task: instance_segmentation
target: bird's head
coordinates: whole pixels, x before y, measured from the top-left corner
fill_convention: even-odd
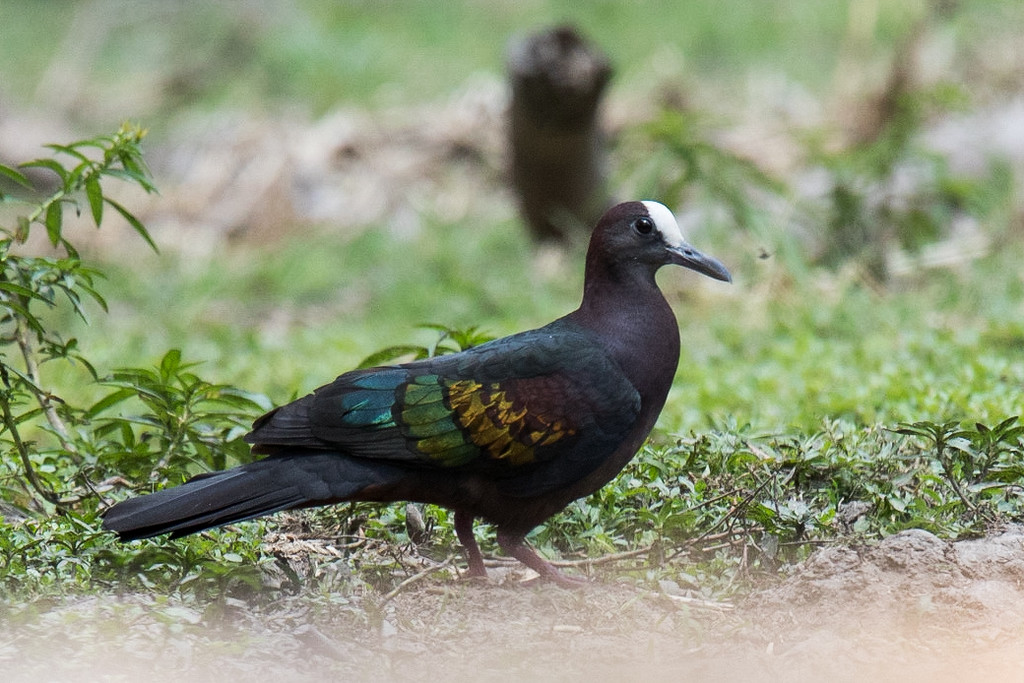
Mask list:
[[[599,221],[593,235],[588,256],[588,265],[600,263],[614,271],[624,267],[628,270],[638,269],[652,273],[663,265],[674,264],[688,268],[718,280],[731,282],[731,276],[727,269],[716,259],[700,252],[685,241],[673,213],[663,204],[653,201],[632,201],[619,204],[608,210]]]

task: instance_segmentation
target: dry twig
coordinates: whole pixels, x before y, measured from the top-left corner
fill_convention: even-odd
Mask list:
[[[436,572],[445,569],[453,563],[455,556],[450,554],[447,559],[441,563],[427,568],[404,580],[381,598],[380,605],[382,606],[394,598],[411,585]]]

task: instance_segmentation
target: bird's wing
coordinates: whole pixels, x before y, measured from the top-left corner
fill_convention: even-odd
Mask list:
[[[280,408],[257,421],[248,439],[259,451],[268,452],[290,446],[337,450],[353,456],[403,461],[421,467],[479,471],[497,477],[514,477],[556,460],[566,482],[585,475],[616,449],[631,429],[640,410],[640,396],[615,363],[586,334],[543,328],[492,342],[458,354],[403,365],[350,372],[304,398]]]

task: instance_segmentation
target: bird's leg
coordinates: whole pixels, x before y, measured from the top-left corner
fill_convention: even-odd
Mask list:
[[[549,580],[564,588],[578,588],[586,584],[586,580],[565,575],[555,567],[541,557],[525,543],[525,535],[521,533],[514,533],[498,529],[496,539],[499,545],[505,552],[536,572],[544,579]]]
[[[465,574],[466,577],[479,578],[485,578],[487,574],[483,561],[482,554],[476,541],[473,531],[474,516],[461,510],[455,510],[454,526],[457,537],[467,553],[468,558],[468,569]]]

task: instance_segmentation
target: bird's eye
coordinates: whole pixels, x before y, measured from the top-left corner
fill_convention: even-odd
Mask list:
[[[641,217],[634,222],[633,227],[639,234],[646,235],[650,234],[654,229],[654,223],[652,219],[645,217]]]

